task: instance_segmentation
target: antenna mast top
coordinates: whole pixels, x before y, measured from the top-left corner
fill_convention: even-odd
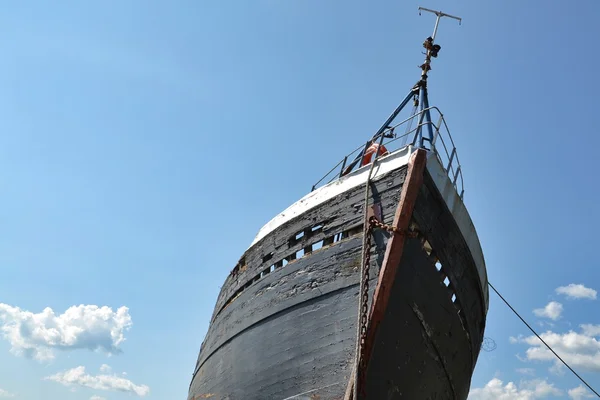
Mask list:
[[[460,25],[462,21],[462,18],[447,14],[442,12],[429,9],[423,7],[419,7],[419,14],[420,16],[422,11],[433,13],[437,16],[432,36],[428,37],[423,44],[423,47],[427,50],[426,55],[425,62],[419,67],[422,69],[421,82],[425,83],[427,78],[427,72],[432,69],[430,66],[432,57],[436,58],[442,47],[434,43],[438,28],[439,22],[442,17],[447,17],[458,20]]]
[[[463,19],[442,12],[420,7],[419,8],[419,15],[423,11],[432,13],[437,16],[434,29],[433,34],[424,41],[423,46],[426,50],[426,56],[425,61],[420,67],[422,70],[421,78],[411,89],[405,98],[389,117],[364,148],[348,166],[342,167],[342,171],[340,177],[349,173],[359,162],[366,152],[369,146],[377,140],[382,144],[383,137],[395,137],[393,131],[392,123],[412,98],[415,106],[411,117],[418,117],[418,123],[414,140],[412,145],[422,148],[426,148],[425,145],[426,140],[432,150],[436,142],[433,130],[434,125],[431,120],[427,86],[427,74],[430,69],[431,57],[436,57],[442,46],[434,43],[438,28],[439,22],[442,17],[447,17],[458,20],[460,24]],[[408,122],[406,135],[408,136],[412,122]],[[423,130],[426,126],[427,134],[427,138],[423,134]],[[436,133],[440,130],[436,127]],[[405,121],[412,121],[412,118]]]
[[[432,36],[432,40],[435,40],[436,35],[440,19],[443,17],[447,17],[458,20],[460,25],[462,21],[462,18],[447,14],[440,11],[437,11],[429,9],[423,7],[419,7],[419,15],[421,15],[421,11],[431,12],[437,16],[433,34]]]

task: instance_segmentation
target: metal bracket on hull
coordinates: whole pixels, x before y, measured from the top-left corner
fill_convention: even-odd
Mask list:
[[[368,209],[367,207],[367,220],[371,218],[371,217],[375,217],[376,219],[381,221],[383,219],[381,205],[380,203],[374,203],[376,204],[372,204]]]

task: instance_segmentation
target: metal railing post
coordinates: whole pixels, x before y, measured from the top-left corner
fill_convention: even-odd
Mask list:
[[[454,175],[453,186],[454,184],[456,188],[456,183],[458,176],[459,173],[461,169],[460,165],[459,165]]]
[[[341,166],[339,177],[342,177],[344,169],[345,168],[348,156],[345,156],[343,160],[342,167]]]
[[[446,169],[448,171],[450,171],[450,167],[451,167],[454,156],[456,152],[456,148],[454,146],[453,149],[451,153],[450,159],[449,160],[448,165]]]
[[[436,128],[435,131],[434,136],[432,142],[432,149],[435,149],[435,143],[436,143],[439,132],[441,125],[442,119],[443,121],[443,117],[444,116],[440,115],[437,126],[434,127]]]

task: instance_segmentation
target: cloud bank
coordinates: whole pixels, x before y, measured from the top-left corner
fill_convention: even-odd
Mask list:
[[[487,383],[483,388],[475,388],[470,391],[468,398],[470,400],[523,400],[544,399],[550,396],[558,396],[563,395],[561,391],[545,380],[533,380],[520,382],[520,385],[510,382],[505,385],[500,379],[494,378]]]
[[[5,304],[0,303],[0,333],[12,346],[11,351],[16,355],[21,355],[42,361],[55,358],[54,350],[63,350],[86,349],[94,351],[102,351],[108,354],[117,354],[121,352],[120,346],[125,340],[124,334],[132,325],[131,317],[127,307],[121,307],[114,311],[109,307],[99,307],[95,305],[86,305],[72,306],[62,314],[58,315],[50,308],[46,308],[40,313],[35,313]]]
[[[593,289],[588,288],[581,284],[569,284],[569,285],[556,288],[556,293],[567,296],[567,298],[574,299],[589,299],[593,300],[597,298],[597,291]]]
[[[86,373],[83,365],[78,367],[46,377],[45,380],[53,381],[69,387],[78,386],[85,387],[97,390],[116,391],[124,392],[134,394],[141,397],[146,396],[151,391],[147,385],[137,385],[125,378],[114,375],[101,374],[94,376]]]
[[[561,334],[550,331],[541,334],[542,339],[551,347],[569,364],[574,368],[594,372],[600,372],[600,343],[597,339],[600,335],[600,326],[596,325],[581,325],[582,332],[577,332],[571,331]],[[511,343],[524,343],[530,346],[526,352],[526,359],[530,361],[555,362],[555,368],[562,364],[556,358],[544,345],[536,336],[522,337],[517,338],[511,337],[510,339]]]
[[[588,336],[595,337],[600,336],[600,325],[585,324],[579,325],[582,329],[583,334]]]
[[[592,398],[595,396],[590,392],[582,385],[578,386],[578,387],[568,390],[568,394],[571,399],[576,400],[581,400],[585,398]]]

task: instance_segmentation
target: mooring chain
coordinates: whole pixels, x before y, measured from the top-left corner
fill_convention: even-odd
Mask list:
[[[388,225],[378,221],[376,217],[372,216],[369,220],[370,225],[376,226],[389,232],[404,235],[407,237],[412,238],[418,237],[418,231],[412,230],[404,231],[392,225]]]
[[[365,367],[364,346],[366,340],[367,330],[368,309],[369,295],[369,281],[370,277],[369,273],[370,267],[370,254],[372,234],[375,224],[373,223],[373,219],[369,219],[369,224],[365,233],[364,244],[365,248],[364,257],[364,266],[363,277],[364,287],[363,292],[361,295],[361,311],[360,344],[361,353],[360,358],[361,376],[364,372]]]
[[[364,243],[365,248],[364,255],[364,264],[363,276],[364,288],[361,297],[361,302],[360,306],[361,314],[360,338],[359,379],[359,386],[364,395],[365,385],[364,386],[366,369],[365,348],[367,333],[368,316],[370,267],[371,247],[372,235],[374,228],[379,228],[389,232],[404,235],[411,238],[418,237],[418,231],[408,231],[402,230],[392,225],[388,225],[381,222],[374,216],[370,216],[369,223],[365,232]]]

